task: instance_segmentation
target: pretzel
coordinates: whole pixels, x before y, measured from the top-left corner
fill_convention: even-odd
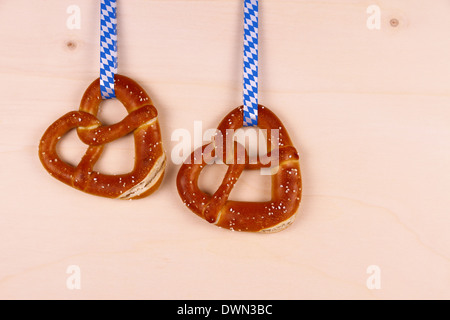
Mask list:
[[[122,75],[116,75],[114,80],[116,97],[126,108],[128,115],[121,121],[113,125],[103,126],[97,118],[100,104],[102,102],[100,90],[100,79],[95,80],[87,89],[82,98],[79,111],[69,112],[57,120],[46,130],[41,139],[39,147],[39,155],[41,162],[50,175],[70,186],[90,194],[109,198],[128,199],[136,199],[145,197],[155,191],[159,186],[163,178],[166,162],[165,152],[162,145],[160,129],[157,116],[157,111],[148,95],[136,82]],[[135,161],[133,170],[129,174],[113,175],[107,175],[94,170],[95,164],[101,155],[105,144],[124,136],[133,131],[135,143]],[[56,150],[57,143],[64,135],[76,127],[79,138],[89,147],[76,167],[62,161]]]
[[[262,129],[279,129],[279,136],[278,141],[271,141],[271,138],[267,137],[268,151],[268,156],[272,154],[278,154],[278,167],[273,168],[272,181],[272,191],[271,200],[266,202],[245,202],[228,200],[229,195],[240,175],[244,169],[255,170],[268,166],[258,160],[257,163],[251,163],[246,152],[244,161],[238,162],[239,152],[234,152],[233,163],[226,162],[230,157],[223,146],[221,155],[223,161],[229,166],[221,185],[213,195],[207,194],[199,189],[198,182],[201,171],[208,165],[208,156],[221,156],[213,151],[211,155],[207,154],[206,149],[213,149],[210,145],[215,143],[214,138],[211,144],[207,144],[194,151],[182,165],[177,176],[177,189],[184,204],[193,212],[210,223],[220,227],[236,231],[260,232],[269,233],[280,231],[286,228],[293,222],[301,200],[302,184],[298,153],[293,145],[285,128],[277,116],[266,107],[258,105],[258,127]],[[237,130],[243,126],[243,107],[241,106],[230,112],[217,127],[222,137],[226,137],[227,129]],[[197,155],[201,155],[201,164],[197,159]],[[278,148],[271,148],[274,144]],[[216,145],[213,150],[218,150]],[[235,149],[237,145],[235,141],[234,145]]]

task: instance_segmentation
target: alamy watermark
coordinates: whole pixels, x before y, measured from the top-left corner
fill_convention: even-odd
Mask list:
[[[79,6],[77,5],[71,5],[67,7],[66,12],[69,15],[66,21],[66,27],[70,30],[77,29],[81,29],[81,10]]]
[[[367,267],[366,272],[366,273],[370,275],[367,279],[366,281],[366,285],[368,289],[373,290],[377,290],[381,289],[381,268],[377,265],[371,265]]]
[[[66,273],[70,275],[66,278],[66,285],[67,289],[72,290],[80,290],[81,288],[81,268],[77,265],[69,265],[66,270]]]
[[[202,121],[194,121],[194,125],[193,136],[190,131],[183,128],[177,129],[172,132],[171,141],[179,142],[172,149],[170,156],[173,163],[177,165],[184,163],[189,164],[242,164],[259,165],[261,174],[266,175],[272,174],[274,169],[279,165],[279,153],[280,129],[262,129],[253,127],[245,129],[241,128],[237,130],[232,129],[228,129],[224,132],[217,129],[208,129],[203,131]],[[248,148],[244,147],[248,144]]]
[[[366,21],[366,25],[369,30],[380,30],[381,28],[381,8],[377,5],[371,5],[367,7],[366,12],[369,16]]]

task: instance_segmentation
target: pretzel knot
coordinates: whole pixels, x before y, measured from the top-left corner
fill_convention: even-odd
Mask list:
[[[200,217],[217,226],[235,231],[264,232],[268,233],[280,231],[288,227],[293,222],[301,200],[302,184],[298,153],[293,145],[285,128],[277,116],[264,106],[258,105],[258,128],[263,129],[273,129],[278,130],[278,138],[267,137],[268,152],[267,156],[273,156],[276,164],[272,169],[272,189],[271,200],[266,202],[245,202],[228,200],[229,195],[242,172],[246,169],[251,170],[260,169],[268,166],[257,159],[256,163],[251,162],[247,153],[233,151],[231,154],[222,143],[222,148],[217,149],[214,141],[194,151],[188,159],[182,164],[177,177],[177,186],[180,197],[188,208]],[[198,182],[201,171],[210,163],[208,156],[221,156],[223,162],[227,164],[228,168],[221,185],[213,195],[207,194],[199,189]],[[218,126],[218,131],[222,137],[226,136],[229,129],[237,130],[243,126],[243,115],[242,106],[230,112]],[[234,150],[245,147],[233,141]],[[201,155],[201,161],[198,161],[198,155]],[[230,154],[234,158],[230,161]],[[208,153],[208,150],[216,150]]]
[[[69,112],[54,122],[45,132],[40,142],[39,149],[39,154],[41,162],[50,175],[70,186],[90,194],[111,198],[126,199],[135,199],[144,197],[155,191],[159,186],[163,178],[166,162],[157,115],[157,111],[148,95],[136,82],[124,76],[115,75],[115,85],[116,97],[126,108],[128,115],[121,121],[113,125],[103,126],[97,118],[99,107],[102,101],[100,91],[100,79],[95,80],[87,89],[82,98],[79,111]],[[132,132],[134,133],[135,147],[135,162],[133,170],[129,174],[113,175],[105,175],[93,169],[102,153],[104,145]],[[71,130],[76,128],[81,141],[88,145],[87,149],[79,164],[75,167],[61,160],[56,150],[58,141]]]

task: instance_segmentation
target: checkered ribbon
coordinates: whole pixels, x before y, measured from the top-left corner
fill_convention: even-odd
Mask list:
[[[101,0],[101,5],[100,10],[101,14],[100,33],[100,86],[102,99],[108,99],[115,98],[114,81],[114,76],[117,72],[117,29],[116,6],[116,0]]]
[[[258,126],[258,0],[244,0],[244,62],[243,91],[243,97],[244,115],[243,126]]]

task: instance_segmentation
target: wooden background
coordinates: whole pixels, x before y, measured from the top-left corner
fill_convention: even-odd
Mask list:
[[[268,235],[231,232],[210,226],[184,207],[176,191],[175,180],[178,166],[169,162],[162,187],[147,199],[125,202],[89,196],[68,187],[49,176],[38,161],[37,144],[45,129],[62,114],[77,109],[84,90],[97,77],[99,65],[99,1],[83,0],[1,0],[0,5],[0,191],[2,203],[0,217],[0,297],[10,299],[34,298],[91,299],[101,298],[192,299],[383,299],[450,298],[450,6],[449,0],[326,0],[260,0],[260,102],[274,110],[284,123],[300,153],[304,186],[302,203],[296,222],[284,232]],[[193,1],[119,0],[119,73],[132,77],[146,89],[158,109],[167,155],[177,143],[170,138],[176,129],[194,130],[194,121],[202,121],[203,129],[214,128],[227,112],[241,103],[242,0]],[[133,167],[133,138],[127,137],[108,146],[98,168],[107,173],[122,173]],[[269,178],[245,172],[232,194],[235,199],[259,200],[267,196]],[[62,156],[75,164],[86,148],[72,132],[60,143]],[[103,103],[101,118],[106,124],[120,120],[126,112],[115,100]],[[66,286],[68,266],[77,265],[81,271],[81,289],[72,291]],[[201,184],[211,191],[224,174],[221,167],[205,171]],[[369,31],[367,7],[375,4],[381,8],[381,29]],[[80,7],[81,28],[72,30],[66,27],[69,5]],[[381,269],[381,288],[372,290],[366,285],[372,264]]]

